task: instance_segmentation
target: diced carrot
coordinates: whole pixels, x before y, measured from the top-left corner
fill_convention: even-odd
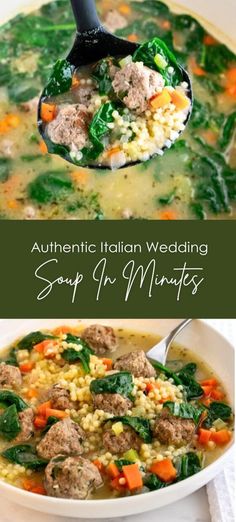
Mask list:
[[[166,482],[170,482],[174,480],[176,478],[177,472],[176,468],[173,465],[171,460],[167,458],[160,461],[153,462],[152,467],[151,465],[150,471],[158,476],[162,481]]]
[[[79,184],[80,185],[84,185],[87,183],[88,179],[88,172],[84,169],[82,170],[78,170],[74,172],[71,173],[71,176],[74,182]],[[65,332],[63,333],[67,333],[69,332]]]
[[[110,484],[112,488],[113,489],[114,489],[121,492],[123,491],[124,493],[126,486],[126,484],[120,484],[120,479],[123,478],[124,478],[124,474],[122,472],[121,474],[112,480]]]
[[[143,481],[142,476],[137,463],[133,463],[135,464],[126,465],[122,467],[122,470],[127,483],[128,489],[131,491],[142,488],[143,486]]]
[[[163,220],[173,220],[177,219],[176,213],[172,210],[165,210],[160,213],[160,219]]]
[[[132,42],[137,42],[138,40],[138,36],[134,33],[132,33],[128,35],[127,39]]]
[[[161,108],[170,103],[171,99],[171,96],[169,92],[165,87],[162,92],[159,94],[154,95],[150,100],[150,105],[155,109]]]
[[[23,363],[19,365],[19,368],[22,373],[27,373],[29,372],[34,368],[35,364],[33,362],[29,361],[30,362]]]
[[[231,67],[233,68],[228,69],[225,74],[226,79],[228,87],[229,86],[236,85],[236,67]]]
[[[203,41],[204,44],[208,46],[216,45],[218,43],[216,39],[210,35],[205,35]]]
[[[29,389],[26,394],[26,395],[29,399],[32,398],[37,398],[39,394],[38,390],[34,389]]]
[[[211,396],[211,391],[212,393],[213,387],[211,386],[206,385],[208,386],[201,386],[204,392],[204,395],[208,397]]]
[[[106,154],[109,157],[120,152],[121,150],[121,148],[117,146],[118,147],[114,147],[108,150]]]
[[[208,398],[204,397],[200,399],[200,402],[206,406],[209,407],[212,401],[211,398]]]
[[[164,29],[169,30],[171,28],[171,24],[169,20],[165,20],[161,23],[161,27]]]
[[[55,417],[59,419],[63,419],[69,416],[68,415],[65,411],[50,408],[46,408],[45,415],[46,419],[51,416]]]
[[[199,429],[198,442],[202,445],[206,445],[210,440],[212,432],[211,431],[206,429],[201,428]]]
[[[58,327],[53,330],[53,334],[56,336],[58,335],[70,333],[74,333],[75,331],[76,330],[72,327],[65,325],[63,325]]]
[[[120,474],[119,470],[118,468],[114,462],[112,462],[106,467],[106,471],[109,476],[114,479],[115,478],[119,476]]]
[[[174,91],[170,93],[172,103],[175,105],[178,110],[183,110],[189,106],[190,104],[190,102],[188,98],[178,90],[174,90]]]
[[[43,121],[44,122],[48,123],[54,120],[56,116],[56,111],[57,109],[55,104],[47,103],[43,102],[41,105],[41,117]]]
[[[223,429],[215,432],[211,432],[211,438],[210,440],[214,441],[217,445],[221,445],[228,443],[231,439],[231,433],[230,431],[226,429]]]
[[[79,79],[75,74],[72,79],[72,89],[79,87],[80,83],[80,80]]]
[[[49,359],[55,357],[57,351],[56,349],[57,341],[49,339],[41,342],[34,346],[34,349],[39,353],[43,353],[45,357]]]
[[[34,350],[38,352],[38,353],[42,353],[44,352],[45,342],[46,341],[43,341],[35,345],[34,346]]]
[[[225,92],[226,92],[226,94],[230,95],[228,96],[236,97],[236,85],[231,85],[233,86],[228,87]]]
[[[37,407],[37,412],[39,415],[40,416],[45,417],[46,415],[46,409],[50,408],[51,406],[51,401],[49,401],[51,400],[47,401],[41,404]]]
[[[19,206],[19,204],[17,200],[13,199],[12,199],[8,201],[7,204],[8,208],[13,209],[17,209]]]
[[[151,391],[152,391],[156,388],[155,387],[154,383],[148,383],[147,382],[145,391],[148,393]]]
[[[46,422],[46,418],[38,416],[36,416],[33,423],[35,428],[38,429],[44,429],[46,425],[47,421]]]
[[[207,130],[203,130],[201,134],[202,136],[209,145],[216,145],[218,137],[218,133],[210,129],[205,129]]]
[[[191,69],[193,74],[197,76],[205,76],[207,75],[206,71],[197,64],[195,58],[192,57],[189,61]]]
[[[206,379],[200,382],[200,385],[203,386],[213,386],[213,387],[218,385],[218,381],[214,378],[210,378],[212,379]]]
[[[20,123],[20,119],[17,115],[11,114],[10,114],[6,116],[6,118],[8,125],[12,128],[16,128],[18,127]]]
[[[46,495],[46,491],[44,487],[43,488],[43,484],[31,479],[24,479],[23,484],[23,489],[25,489],[27,491],[43,495]]]
[[[100,460],[98,459],[97,459],[93,461],[93,463],[101,473],[104,472],[105,467],[104,466]]]
[[[39,146],[40,150],[43,155],[47,153],[48,151],[47,145],[46,144],[44,140],[41,140],[39,144]]]
[[[124,15],[127,15],[131,13],[131,7],[128,5],[124,3],[125,4],[121,4],[118,8],[119,12]]]
[[[106,366],[106,370],[109,371],[112,369],[113,363],[112,359],[106,358],[102,358],[102,361],[105,366]]]
[[[225,396],[224,392],[219,389],[213,389],[211,392],[210,397],[215,400],[217,401],[221,401]]]

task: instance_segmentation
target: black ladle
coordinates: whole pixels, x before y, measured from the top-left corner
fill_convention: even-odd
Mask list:
[[[106,57],[119,57],[133,55],[139,44],[131,42],[127,40],[118,37],[106,30],[99,20],[94,0],[71,0],[72,9],[74,14],[77,29],[76,34],[75,41],[72,48],[67,57],[68,62],[76,68],[94,63]],[[188,73],[184,68],[180,67],[182,71],[183,81],[188,83],[188,96],[190,99],[192,108],[192,88],[190,79]],[[44,127],[40,116],[41,112],[41,103],[44,96],[40,96],[38,111],[38,127],[43,139],[45,134]],[[110,167],[97,165],[88,165],[89,168],[111,169]],[[141,161],[136,161],[125,165],[121,168],[138,164]],[[191,114],[190,110],[183,125],[186,126]],[[69,156],[66,158],[69,162],[74,163],[72,159]],[[164,146],[162,150],[168,149]]]

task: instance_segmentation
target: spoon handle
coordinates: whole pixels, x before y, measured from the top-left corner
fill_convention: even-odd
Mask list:
[[[177,335],[193,320],[191,319],[185,319],[175,328],[171,331],[169,335],[165,338],[166,350],[166,357],[170,346]]]
[[[77,27],[77,31],[80,33],[87,32],[102,26],[99,20],[94,0],[71,0],[72,9],[73,11]]]

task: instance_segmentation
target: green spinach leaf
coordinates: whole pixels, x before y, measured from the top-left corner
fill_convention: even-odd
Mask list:
[[[4,182],[7,181],[10,175],[11,164],[11,160],[9,158],[1,157],[0,158],[0,182]]]
[[[16,437],[21,430],[20,422],[19,421],[17,409],[15,404],[13,404],[7,408],[0,416],[0,433],[2,437],[8,440],[11,440]]]
[[[43,341],[49,339],[56,339],[56,336],[54,336],[50,334],[43,333],[40,331],[34,331],[36,332],[32,332],[24,337],[19,341],[18,346],[19,349],[23,349],[32,350],[34,346],[34,345],[38,344]]]
[[[116,416],[111,419],[107,419],[113,422],[121,421],[123,424],[127,425],[133,429],[144,441],[145,443],[149,443],[152,442],[152,433],[150,423],[151,422],[147,419],[139,417],[120,416]]]
[[[220,148],[224,150],[225,149],[229,146],[233,136],[236,126],[236,111],[235,111],[229,115],[226,119],[222,128],[221,134],[219,140],[219,144]]]
[[[7,355],[4,359],[0,359],[0,362],[4,362],[9,365],[15,366],[19,366],[16,355],[16,351],[17,351],[15,347],[11,348]]]
[[[22,398],[12,391],[8,390],[0,390],[0,401],[6,405],[8,406],[15,405],[18,412],[20,412],[28,408],[29,407],[28,405]]]
[[[196,423],[194,424],[198,424],[203,411],[205,411],[205,407],[200,406],[194,406],[191,404],[183,402],[184,403],[177,403],[169,401],[168,401],[163,404],[163,407],[168,408],[168,409],[173,416],[176,416],[185,419],[191,419]]]
[[[112,82],[109,71],[111,63],[108,59],[104,59],[99,62],[98,63],[93,71],[92,75],[93,77],[96,81],[98,85],[99,94],[102,96],[103,95],[108,95],[111,93],[112,89]]]
[[[104,146],[101,141],[101,140],[110,130],[107,124],[113,122],[114,118],[112,114],[116,108],[116,104],[110,102],[105,103],[101,105],[101,106],[96,113],[93,118],[89,128],[89,136],[91,141],[93,145],[93,149],[97,157],[104,150]]]
[[[61,355],[62,355],[63,359],[70,363],[74,363],[80,361],[86,373],[90,372],[89,362],[90,364],[90,355],[94,353],[94,352],[89,346],[82,338],[74,336],[71,334],[67,334],[66,342],[68,343],[72,343],[78,345],[81,349],[78,351],[73,348],[74,347],[69,347],[63,351]]]
[[[52,171],[48,171],[41,174],[33,181],[28,185],[28,192],[29,198],[42,204],[55,203],[67,197],[69,193],[73,191],[73,184],[71,178],[65,170]]]
[[[95,379],[91,382],[90,387],[91,392],[96,394],[105,393],[117,393],[125,397],[127,397],[133,400],[132,392],[134,384],[133,383],[133,378],[131,373],[126,371],[122,371],[124,372],[119,372],[114,374],[108,375],[103,378]]]
[[[165,487],[168,485],[167,483],[160,480],[156,475],[152,473],[153,474],[147,474],[144,479],[144,485],[151,491],[152,491],[164,488]]]
[[[47,97],[55,96],[66,92],[70,90],[72,83],[72,77],[74,69],[70,63],[65,59],[59,60],[55,63],[53,71],[48,83],[44,91],[43,95]]]
[[[180,481],[185,479],[199,472],[202,468],[201,461],[198,454],[193,452],[189,452],[178,458],[177,458],[175,462],[175,466],[177,470],[177,481]]]
[[[232,408],[228,405],[222,402],[215,401],[210,404],[209,408],[206,408],[207,413],[208,413],[207,417],[204,421],[204,427],[209,428],[210,428],[215,420],[220,419],[224,421],[225,421],[229,420],[232,414]]]
[[[140,45],[133,55],[133,62],[142,61],[146,66],[159,72],[160,72],[164,79],[166,84],[174,86],[178,84],[182,81],[182,71],[180,66],[177,61],[175,56],[161,39],[156,37]],[[165,61],[167,65],[164,69],[156,64],[155,57],[159,54]],[[172,68],[173,72],[170,72],[170,67]]]
[[[20,445],[13,446],[9,448],[2,452],[2,456],[11,462],[21,465],[28,469],[31,469],[37,471],[43,469],[47,465],[48,461],[39,457],[36,452],[36,450],[33,446],[28,444]]]

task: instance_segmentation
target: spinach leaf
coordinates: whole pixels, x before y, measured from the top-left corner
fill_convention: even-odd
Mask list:
[[[175,466],[177,470],[177,481],[180,481],[185,479],[201,471],[202,467],[200,459],[198,454],[193,452],[190,452],[185,454],[179,458],[177,458],[175,462]]]
[[[202,405],[196,406],[191,405],[193,404],[185,403],[177,403],[169,401],[168,401],[163,404],[163,407],[167,407],[173,416],[176,416],[185,419],[191,419],[196,423],[194,424],[198,424],[199,421],[203,411],[205,411],[205,407],[200,406]]]
[[[113,122],[114,118],[112,114],[116,108],[116,104],[110,102],[105,103],[101,105],[101,106],[95,114],[89,127],[89,136],[92,143],[94,152],[96,154],[96,158],[104,150],[104,146],[101,141],[101,138],[105,136],[110,130],[107,124]]]
[[[121,372],[109,375],[103,378],[95,379],[91,382],[90,387],[90,391],[95,394],[106,393],[117,393],[125,397],[127,397],[133,400],[133,396],[131,394],[134,386],[133,382],[133,378],[131,373],[126,371]]]
[[[18,412],[20,412],[28,408],[29,407],[27,403],[19,396],[13,392],[9,390],[0,390],[0,401],[6,405],[8,406],[15,405]]]
[[[199,220],[205,220],[207,218],[206,213],[204,209],[202,204],[198,202],[193,202],[190,204],[190,208],[195,215]]]
[[[168,485],[166,482],[162,482],[155,474],[147,474],[144,479],[144,484],[148,489],[152,491],[164,488],[165,487]]]
[[[173,191],[172,191],[168,194],[164,196],[159,197],[158,200],[159,203],[164,206],[167,205],[171,204],[174,201],[176,193],[174,189]]]
[[[39,93],[41,85],[39,84],[35,84],[35,79],[31,74],[23,73],[13,73],[10,77],[8,84],[8,91],[9,97],[11,101],[17,104],[23,103],[36,97]]]
[[[180,83],[182,79],[182,71],[177,61],[175,56],[161,39],[156,37],[140,45],[133,55],[133,62],[142,61],[146,66],[159,72],[160,72],[164,79],[166,84],[174,86]],[[164,69],[156,64],[155,57],[159,54],[165,61],[167,65]],[[168,69],[172,66],[173,72]]]
[[[160,1],[154,0],[145,0],[144,2],[132,1],[131,3],[131,7],[136,11],[140,11],[141,13],[145,13],[149,14],[153,17],[157,16],[162,18],[163,17],[164,17],[168,19],[172,16],[171,15],[170,11],[167,5]]]
[[[18,348],[21,349],[25,349],[29,350],[33,349],[34,345],[38,344],[43,341],[49,339],[56,339],[56,337],[50,334],[46,334],[41,332],[42,331],[34,331],[36,332],[32,332],[21,339],[18,344]]]
[[[93,71],[92,76],[96,81],[98,85],[99,94],[102,96],[103,95],[109,95],[112,90],[112,80],[111,80],[109,71],[111,62],[110,62],[106,59],[104,59],[99,62],[98,63]]]
[[[7,358],[1,359],[0,358],[0,362],[4,362],[9,365],[15,366],[19,366],[18,363],[16,355],[16,348],[12,347],[14,348],[11,348],[6,357]]]
[[[33,200],[43,204],[50,203],[55,203],[66,197],[69,193],[73,191],[73,186],[72,181],[70,177],[66,171],[62,170],[55,171],[47,171],[41,174],[33,181],[28,185],[28,192],[29,198]]]
[[[124,424],[129,426],[143,439],[145,443],[149,443],[152,442],[152,433],[150,423],[151,422],[147,419],[139,417],[120,416],[116,416],[111,419],[107,419],[113,422],[121,421]]]
[[[71,88],[72,82],[72,78],[74,67],[65,59],[59,60],[55,63],[51,76],[47,85],[44,90],[43,95],[47,97],[55,96],[67,92]]]
[[[182,381],[181,380],[176,373],[171,370],[157,361],[152,360],[150,361],[154,368],[158,370],[165,375],[166,375],[167,378],[172,378],[176,385],[182,385]]]
[[[8,180],[10,173],[11,161],[9,158],[1,157],[0,158],[0,182],[4,182]]]
[[[21,426],[19,421],[17,409],[15,404],[13,404],[7,408],[0,416],[0,433],[2,437],[8,440],[11,440],[16,437],[21,430]]]
[[[25,468],[30,469],[37,471],[43,469],[47,465],[48,461],[39,457],[36,452],[36,450],[33,446],[28,444],[20,445],[13,446],[7,449],[0,454],[11,462],[18,464],[25,467]]]
[[[134,462],[127,459],[118,459],[120,460],[115,460],[115,463],[119,471],[122,472],[122,467],[127,465],[134,464]]]
[[[200,66],[204,68],[207,72],[212,73],[216,75],[224,72],[235,59],[235,55],[223,44],[218,44],[211,46],[204,46],[201,52],[201,57]]]
[[[94,353],[94,352],[89,346],[82,338],[74,336],[70,334],[67,334],[66,342],[68,343],[72,343],[77,345],[82,348],[78,351],[71,347],[69,347],[62,352],[62,356],[67,362],[72,363],[79,361],[81,362],[84,369],[85,373],[89,373],[90,371],[89,362],[90,364],[90,355]]]
[[[208,428],[212,426],[213,422],[218,419],[222,419],[224,421],[228,421],[232,414],[232,410],[230,406],[222,402],[215,401],[210,404],[209,408],[206,408],[207,413],[208,411],[208,415],[207,417],[204,421],[204,427]]]
[[[216,158],[199,156],[191,162],[191,168],[195,175],[199,180],[196,189],[196,198],[207,202],[211,209],[214,213],[223,212],[221,211],[228,212],[230,211],[228,192],[226,182],[223,176],[222,167],[215,159]]]
[[[220,148],[224,150],[225,149],[230,145],[231,140],[232,140],[236,125],[236,111],[235,111],[229,115],[226,119],[222,128],[221,134],[219,140],[219,144]]]
[[[187,400],[197,399],[203,395],[203,390],[199,384],[192,377],[190,372],[189,374],[189,369],[185,367],[178,372],[174,372],[165,366],[160,363],[156,361],[151,361],[152,365],[161,372],[165,374],[168,378],[172,378],[176,385],[182,385],[184,389],[184,392],[186,396]],[[192,371],[192,366],[190,371]]]
[[[192,362],[188,363],[183,367],[181,369],[178,373],[179,376],[181,377],[182,374],[187,374],[191,376],[194,376],[196,372],[197,368],[197,367],[196,363]]]
[[[58,422],[59,422],[59,419],[58,418],[53,416],[50,416],[47,418],[47,422],[45,427],[42,431],[42,435],[46,434],[52,426]]]
[[[174,21],[173,25],[175,30],[180,32],[181,36],[184,41],[183,45],[186,52],[192,51],[196,51],[196,49],[201,48],[203,39],[205,32],[203,28],[196,19],[189,15],[183,14],[174,17]]]

